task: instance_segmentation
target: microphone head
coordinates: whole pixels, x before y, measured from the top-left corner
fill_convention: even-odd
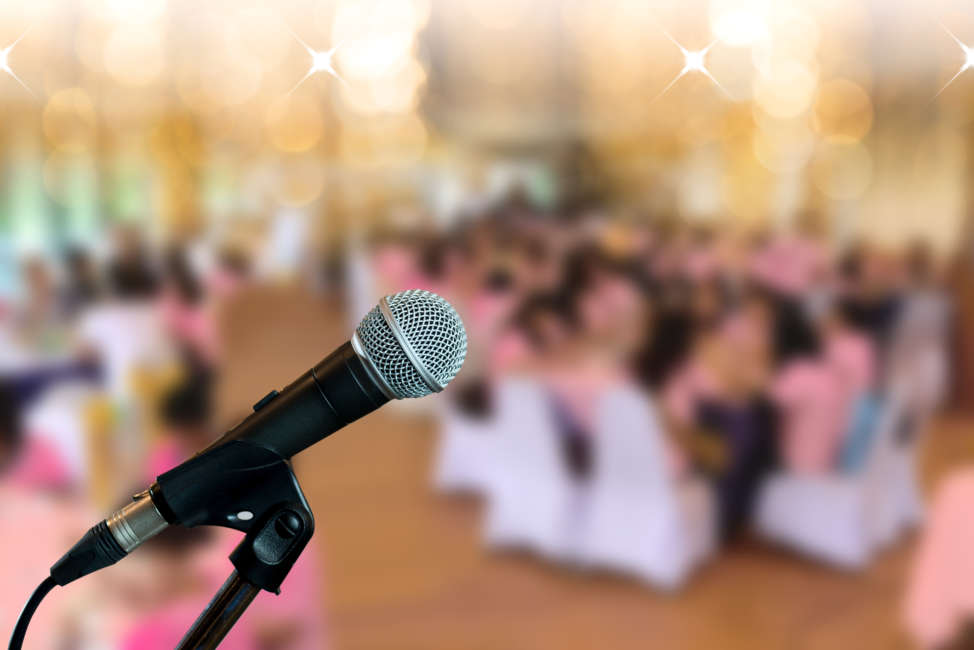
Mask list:
[[[423,290],[407,290],[383,298],[360,322],[352,339],[353,346],[378,384],[388,397],[397,399],[419,397],[441,391],[458,373],[464,361],[467,349],[467,339],[464,326],[455,309],[444,299],[434,293]]]

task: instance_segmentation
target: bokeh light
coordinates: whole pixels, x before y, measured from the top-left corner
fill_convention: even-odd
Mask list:
[[[53,147],[67,152],[79,152],[93,145],[95,137],[97,117],[94,105],[88,93],[83,88],[67,88],[56,93],[49,99],[43,111],[42,119],[44,134]]]
[[[795,59],[781,59],[770,62],[767,69],[759,74],[754,83],[754,98],[759,107],[772,116],[785,119],[795,117],[805,112],[813,99],[817,82],[815,72],[807,65]]]
[[[824,145],[816,154],[812,164],[812,172],[815,185],[829,198],[840,200],[854,199],[863,195],[869,187],[873,174],[873,160],[867,148],[861,144]]]
[[[861,140],[870,130],[873,119],[873,108],[870,98],[863,88],[849,80],[837,79],[823,84],[818,91],[813,112],[816,131],[830,143],[851,143]]]
[[[324,131],[324,115],[319,102],[300,94],[293,94],[278,99],[269,107],[266,118],[266,127],[270,141],[278,149],[288,152],[299,152],[308,150],[318,143]]]

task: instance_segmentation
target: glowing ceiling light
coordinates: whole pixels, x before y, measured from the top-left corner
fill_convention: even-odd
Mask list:
[[[663,95],[681,79],[685,75],[692,72],[698,72],[704,75],[709,79],[729,97],[729,94],[723,86],[717,81],[706,67],[706,57],[710,50],[718,41],[714,41],[701,50],[693,51],[688,50],[678,42],[665,30],[662,30],[666,37],[674,43],[680,50],[684,57],[684,64],[682,69],[672,81],[663,88],[653,101]]]
[[[293,36],[307,51],[311,57],[311,62],[309,70],[289,92],[288,94],[292,93],[310,77],[319,72],[326,72],[346,85],[348,84],[336,71],[333,64],[333,58],[341,44],[336,45],[329,50],[319,51],[312,48],[296,34],[292,31]]]
[[[23,39],[27,32],[25,31],[11,44],[0,51],[0,69],[10,75],[15,80],[25,89],[33,95],[33,91],[14,73],[9,64],[9,55],[18,43]]]
[[[974,48],[968,46],[964,43],[945,26],[941,24],[941,26],[947,33],[959,46],[964,54],[964,61],[957,72],[938,92],[934,97],[934,99],[944,92],[960,75],[970,68],[974,67]]]

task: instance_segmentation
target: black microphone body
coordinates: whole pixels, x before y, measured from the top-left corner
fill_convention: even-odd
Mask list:
[[[239,492],[250,490],[258,480],[246,474],[259,473],[263,467],[278,460],[285,460],[390,401],[372,380],[350,342],[346,342],[280,392],[272,391],[253,406],[255,411],[199,454],[159,477],[149,491],[154,504],[169,524],[189,525],[214,524],[246,529],[248,520],[241,521],[234,512],[220,512],[221,506],[236,501]]]
[[[255,411],[200,454],[231,441],[242,441],[261,446],[285,458],[289,458],[352,422],[377,409],[389,400],[370,377],[362,361],[353,349],[351,342],[346,342],[280,392],[272,391],[253,406]]]

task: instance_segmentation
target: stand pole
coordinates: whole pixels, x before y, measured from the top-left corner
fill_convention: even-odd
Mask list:
[[[178,645],[176,650],[211,650],[216,648],[261,590],[241,578],[235,569],[230,576]]]

